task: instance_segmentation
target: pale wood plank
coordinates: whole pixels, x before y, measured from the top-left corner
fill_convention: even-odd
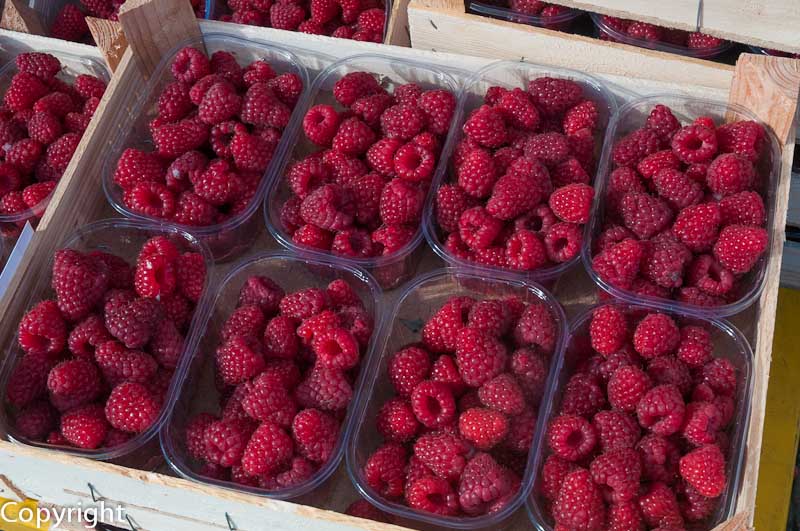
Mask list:
[[[2,17],[0,20],[0,28],[25,33],[39,35],[45,35],[45,28],[40,16],[36,11],[32,9],[22,0],[7,0],[3,6]]]
[[[118,65],[127,46],[127,41],[125,35],[119,22],[91,17],[87,17],[87,24],[97,46],[105,58],[109,68],[112,72],[116,71]]]
[[[408,6],[409,0],[394,0],[392,6],[390,13],[389,23],[384,41],[385,44],[407,47],[411,46],[408,19]]]

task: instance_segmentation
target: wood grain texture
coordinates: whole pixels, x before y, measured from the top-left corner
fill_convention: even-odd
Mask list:
[[[573,68],[592,73],[607,73],[625,77],[635,77],[678,84],[701,85],[727,89],[730,83],[732,67],[707,61],[595,39],[466,13],[462,0],[411,0],[408,11],[412,48],[455,53],[499,59],[519,59],[543,64]]]
[[[393,0],[384,43],[397,46],[410,47],[411,45],[408,18],[408,8],[409,0]]]
[[[127,0],[119,10],[119,19],[129,45],[143,69],[148,75],[153,72],[163,56],[179,43],[191,39],[201,37],[198,22],[190,3],[185,0]]]
[[[37,35],[45,35],[45,28],[40,16],[36,11],[32,9],[22,0],[7,0],[3,6],[2,15],[0,19],[0,28],[25,33]]]
[[[109,68],[112,72],[116,71],[118,65],[128,45],[124,32],[120,23],[110,20],[91,17],[87,17],[87,24],[97,46],[105,58]]]
[[[796,30],[800,23],[800,3],[786,0],[703,0],[699,19],[700,24],[698,29],[698,9],[701,4],[699,0],[674,0],[667,2],[655,2],[651,0],[552,0],[557,4],[625,18],[631,18],[661,25],[692,31],[698,30],[718,37],[763,47],[780,49],[800,53],[800,33]]]

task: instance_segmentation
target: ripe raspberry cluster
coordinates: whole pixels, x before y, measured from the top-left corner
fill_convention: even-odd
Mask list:
[[[78,0],[80,2],[66,3],[56,15],[50,29],[50,37],[77,42],[86,42],[90,44],[95,44],[89,30],[86,19],[87,16],[109,20],[118,21],[118,11],[125,0]],[[203,18],[205,10],[205,0],[190,0],[198,18]]]
[[[600,17],[601,24],[600,39],[614,41],[621,40],[628,42],[625,38],[654,43],[663,43],[669,45],[699,51],[719,48],[729,42],[706,34],[662,27],[648,23],[624,19],[604,15]],[[607,27],[609,31],[604,31]]]
[[[484,104],[472,112],[463,125],[464,137],[456,148],[453,160],[452,182],[439,187],[436,197],[436,221],[443,234],[445,250],[452,256],[492,267],[531,271],[566,262],[578,256],[582,243],[582,225],[588,221],[594,192],[590,184],[594,171],[594,153],[599,114],[598,104],[587,97],[582,86],[575,81],[551,77],[540,77],[530,81],[526,89],[491,86],[484,96]]]
[[[324,288],[307,288],[288,294],[271,278],[253,275],[245,281],[239,293],[238,306],[221,328],[220,343],[215,355],[217,384],[220,394],[220,414],[202,413],[194,417],[185,428],[186,453],[203,464],[200,473],[205,476],[268,490],[287,489],[307,482],[334,454],[347,408],[354,394],[353,384],[373,331],[373,319],[350,284],[339,278]]]
[[[160,414],[166,394],[183,351],[185,337],[195,306],[204,289],[206,269],[203,255],[192,252],[181,252],[177,244],[165,236],[156,236],[144,244],[133,266],[118,256],[101,251],[84,253],[69,248],[56,251],[52,272],[52,287],[56,298],[42,301],[32,308],[19,323],[18,342],[24,354],[12,373],[6,391],[6,403],[14,408],[14,425],[17,432],[30,440],[85,449],[110,448],[122,444],[150,427]]]
[[[17,215],[27,211],[39,218],[44,213],[46,202],[69,163],[76,148],[98,105],[106,86],[104,81],[88,74],[79,75],[70,83],[59,76],[63,68],[58,58],[47,53],[29,52],[18,55],[15,60],[17,70],[6,89],[0,109],[0,198],[0,215]]]
[[[546,442],[550,453],[541,467],[539,496],[547,513],[555,520],[556,529],[606,530],[683,529],[707,528],[727,485],[726,460],[729,444],[727,429],[733,423],[738,382],[737,369],[728,359],[714,356],[714,343],[708,328],[700,324],[681,325],[666,314],[639,310],[627,311],[613,304],[596,308],[586,331],[566,350],[577,366],[560,392],[561,406],[547,426]]]
[[[593,268],[600,278],[617,288],[652,297],[674,299],[696,306],[718,306],[735,302],[749,286],[747,273],[758,267],[767,247],[766,211],[761,192],[768,186],[769,173],[762,155],[766,150],[768,139],[762,125],[752,121],[738,121],[717,127],[712,119],[704,116],[683,127],[667,106],[657,104],[651,111],[643,127],[618,140],[611,151],[613,170],[608,177],[602,234],[594,240]]]
[[[385,9],[383,0],[275,0],[227,0],[227,5],[232,14],[223,15],[220,20],[243,24],[270,27],[277,29],[377,43],[383,42],[385,19]]]
[[[387,375],[396,396],[385,402],[377,414],[376,427],[384,442],[370,455],[363,467],[365,482],[380,496],[392,502],[404,503],[413,509],[445,516],[477,516],[498,511],[514,500],[519,490],[534,435],[538,408],[546,382],[549,362],[556,346],[558,330],[548,307],[542,302],[523,303],[519,298],[476,300],[465,295],[450,299],[433,314],[421,330],[421,342],[408,345],[395,352],[387,361]]]
[[[151,218],[164,219],[191,226],[208,226],[241,215],[252,202],[304,87],[300,76],[291,72],[280,74],[265,60],[257,60],[242,68],[232,53],[217,50],[209,57],[193,47],[186,47],[177,53],[170,66],[174,80],[165,86],[157,101],[158,115],[148,123],[154,151],[126,148],[118,162],[112,181],[122,189],[122,203],[133,212]]]
[[[306,138],[319,149],[291,166],[284,178],[290,195],[280,208],[280,223],[296,244],[327,251],[340,256],[359,258],[392,255],[405,247],[417,233],[428,190],[456,107],[456,97],[447,89],[425,90],[412,82],[386,89],[374,74],[353,71],[337,80],[333,88],[333,97],[339,106],[320,104],[313,106],[304,117],[303,128]]]

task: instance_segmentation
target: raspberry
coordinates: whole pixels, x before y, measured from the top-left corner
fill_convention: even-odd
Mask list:
[[[482,514],[488,512],[493,504],[516,491],[519,486],[515,487],[512,477],[508,470],[501,466],[488,453],[477,453],[466,465],[464,473],[459,482],[458,490],[460,507],[468,514]]]
[[[253,433],[245,448],[241,458],[242,468],[247,474],[255,476],[269,474],[279,469],[291,460],[293,452],[293,442],[291,437],[279,426],[271,422],[263,422]]]
[[[306,197],[301,205],[300,213],[304,221],[326,230],[340,230],[352,224],[353,220],[355,207],[350,196],[344,188],[334,184],[328,184],[318,188]]]
[[[636,408],[638,403],[642,399],[652,386],[651,380],[646,373],[637,367],[629,364],[618,369],[613,374],[608,384],[608,396],[610,404],[614,407],[624,411],[633,412]]]
[[[461,413],[458,419],[458,426],[459,432],[463,438],[473,444],[476,448],[486,451],[491,449],[503,440],[507,435],[509,428],[508,420],[503,413],[492,409],[484,408],[471,408]]]
[[[567,160],[570,155],[570,148],[568,140],[565,136],[555,132],[549,132],[536,135],[529,137],[524,146],[524,155],[529,158],[538,160],[549,167],[553,167]]]
[[[661,140],[656,132],[650,129],[639,129],[620,139],[614,146],[612,150],[612,159],[615,164],[619,166],[634,166],[646,157],[658,151],[661,144]]]
[[[120,384],[113,389],[105,405],[106,416],[111,426],[119,430],[131,433],[141,433],[155,423],[160,411],[160,406],[144,385],[132,382],[126,382]]]
[[[472,199],[463,191],[461,187],[454,185],[443,185],[438,190],[436,196],[436,220],[441,229],[447,232],[453,232],[458,230],[458,222],[462,213],[474,205]]]
[[[421,382],[415,386],[411,394],[411,405],[414,413],[419,421],[428,428],[439,428],[450,424],[456,419],[456,405],[452,392],[447,384],[440,382],[427,380]]]
[[[126,191],[123,197],[123,201],[132,211],[140,213],[150,217],[169,219],[175,213],[176,207],[175,195],[163,184],[156,182],[141,182],[134,185],[130,190]]]
[[[124,151],[119,160],[113,177],[114,181],[124,190],[128,190],[138,183],[151,181],[152,182],[161,181],[164,174],[164,169],[162,163],[158,157],[151,153],[141,151],[133,148],[129,148]]]
[[[580,226],[570,223],[556,223],[545,234],[544,242],[548,259],[557,263],[561,263],[566,262],[577,256],[580,251],[583,237]]]
[[[404,468],[406,464],[406,451],[399,443],[387,443],[376,450],[366,461],[363,472],[367,484],[382,496],[391,499],[397,499],[403,495],[404,487]]]
[[[655,386],[647,392],[637,405],[636,410],[639,421],[642,426],[650,429],[654,434],[668,436],[678,431],[683,421],[685,406],[680,392],[676,386],[669,384]]]
[[[432,176],[436,162],[434,154],[426,148],[415,144],[409,143],[398,149],[393,160],[395,171],[399,177],[412,182],[429,181]]]
[[[674,353],[680,341],[680,331],[672,318],[665,314],[657,313],[651,313],[644,318],[636,327],[633,337],[634,347],[639,354],[647,359]]]
[[[490,148],[497,148],[502,146],[507,140],[507,131],[502,112],[500,110],[484,105],[472,113],[463,126],[463,130],[467,137],[481,145]]]
[[[450,299],[427,321],[421,332],[423,344],[433,352],[440,352],[451,353],[456,351],[458,334],[466,325],[469,310],[475,301],[467,297],[455,297]]]
[[[178,122],[164,124],[153,131],[152,136],[158,154],[167,157],[177,157],[188,151],[200,148],[208,137],[208,127],[200,122],[189,119],[185,119]]]
[[[291,72],[286,72],[275,77],[267,82],[268,87],[272,90],[281,102],[293,108],[297,103],[303,90],[303,82],[299,75]]]
[[[547,195],[550,185],[546,168],[539,162],[522,156],[510,166],[506,174],[496,182],[486,208],[488,212],[499,219],[510,220],[533,209]]]
[[[664,37],[664,29],[655,25],[643,22],[635,21],[630,23],[627,29],[628,35],[635,39],[654,42],[661,41]]]
[[[341,120],[340,116],[332,106],[328,105],[316,105],[307,112],[303,120],[303,130],[307,138],[315,144],[321,146],[330,146],[337,131]]]
[[[583,90],[579,84],[571,80],[548,77],[540,77],[529,82],[527,89],[533,102],[542,114],[546,116],[552,116],[560,114],[577,105],[583,97]]]
[[[670,233],[665,232],[654,237],[646,248],[641,266],[641,272],[649,280],[661,287],[667,288],[680,287],[684,280],[684,271],[692,258],[692,254],[686,246],[681,243]]]
[[[614,503],[608,507],[607,520],[607,527],[609,531],[634,531],[644,529],[644,524],[641,513],[635,500],[626,502]]]
[[[728,359],[722,358],[716,358],[705,365],[702,370],[702,381],[710,387],[716,393],[727,396],[731,396],[735,393],[737,385],[736,370],[734,366]]]
[[[453,490],[449,483],[443,479],[433,476],[425,476],[409,481],[405,494],[405,499],[409,507],[422,511],[445,516],[450,516],[457,515],[459,511],[459,504],[457,495]]]
[[[238,306],[253,304],[259,306],[266,315],[274,315],[278,310],[280,302],[284,295],[283,289],[270,278],[263,276],[249,276],[239,291]]]
[[[727,196],[721,199],[719,203],[722,225],[734,225],[732,224],[761,226],[765,223],[766,215],[764,203],[760,195],[755,192],[744,191],[739,193]]]
[[[646,178],[652,178],[662,170],[667,169],[676,170],[680,170],[681,166],[680,160],[676,156],[671,150],[658,151],[645,157],[637,164],[636,168],[639,174]]]
[[[553,351],[555,347],[557,331],[555,323],[549,309],[543,303],[537,302],[531,302],[527,306],[519,319],[513,332],[515,342],[520,346],[535,345],[541,348],[544,352],[549,353]]]
[[[373,75],[366,72],[353,72],[344,76],[337,81],[334,86],[333,91],[334,98],[342,105],[346,107],[351,107],[361,97],[378,93],[383,92],[377,80]]]
[[[99,78],[88,74],[81,74],[76,77],[73,85],[78,94],[85,99],[87,99],[95,97],[99,99],[102,98],[106,88],[106,82]]]
[[[588,222],[594,191],[591,186],[584,184],[571,184],[555,190],[549,198],[548,203],[551,209],[556,216],[563,221],[582,224]]]
[[[501,111],[508,125],[517,128],[530,131],[536,130],[540,122],[539,112],[531,100],[528,94],[522,89],[516,88],[509,91],[505,91],[499,98],[495,107]]]
[[[65,318],[72,321],[77,321],[87,316],[102,298],[109,285],[109,272],[105,263],[91,256],[68,249],[57,251],[54,259],[53,272],[51,284],[56,294],[59,309]]]
[[[699,326],[686,326],[681,329],[681,340],[676,354],[677,358],[691,367],[701,367],[712,358],[713,346],[709,332],[706,329]]]
[[[545,245],[536,233],[526,230],[520,230],[513,234],[506,243],[505,253],[507,263],[511,268],[524,271],[537,269],[545,265],[548,259],[547,250]]]
[[[210,61],[204,53],[194,48],[187,46],[179,51],[176,55],[171,65],[171,71],[174,77],[180,81],[188,84],[192,84],[198,81],[205,76],[211,73],[211,68]]]
[[[630,288],[633,281],[637,276],[643,252],[641,244],[631,238],[627,238],[622,241],[603,251],[595,257],[592,266],[600,278],[611,285],[625,289]]]
[[[23,139],[13,144],[6,153],[6,162],[23,174],[31,173],[34,169],[39,161],[42,155],[43,148],[42,144],[32,139]]]
[[[568,110],[564,115],[563,126],[564,133],[568,135],[574,134],[582,129],[586,129],[593,130],[597,128],[599,116],[599,112],[596,103],[590,100],[584,100]]]
[[[358,363],[359,355],[359,348],[358,343],[354,336],[348,331],[341,328],[329,328],[328,330],[316,335],[312,341],[311,345],[313,350],[316,355],[317,363],[328,367],[346,370],[352,368]]]
[[[61,416],[60,429],[61,434],[68,444],[85,449],[94,449],[100,447],[105,439],[109,429],[102,406],[94,404],[71,410]]]
[[[442,89],[435,89],[423,92],[417,100],[417,104],[424,114],[426,119],[427,130],[437,135],[446,135],[449,130],[456,106],[456,98],[450,91]]]
[[[676,156],[683,162],[688,164],[710,162],[717,152],[717,138],[714,130],[700,125],[690,125],[682,128],[675,133],[671,141],[671,147]]]
[[[28,122],[28,130],[30,138],[42,144],[49,144],[55,141],[61,135],[62,131],[61,123],[55,115],[45,112],[33,114]]]
[[[688,485],[686,485],[683,493],[685,498],[680,502],[682,513],[685,519],[691,521],[700,521],[708,519],[713,513],[717,505],[714,499],[708,498],[699,494],[695,489]]]
[[[645,192],[646,190],[638,174],[633,169],[626,167],[621,167],[614,170],[609,177],[607,198],[613,211],[618,211],[622,200],[628,193],[641,192]]]
[[[262,346],[255,338],[246,336],[234,336],[217,349],[216,356],[217,368],[224,381],[228,384],[233,385],[240,383],[258,374],[264,368],[263,350]]]
[[[327,308],[329,302],[325,291],[317,288],[307,288],[287,295],[282,298],[279,303],[280,313],[285,316],[301,320],[306,319],[318,313]]]
[[[711,444],[696,449],[688,453],[681,458],[679,464],[679,470],[682,478],[701,495],[711,498],[716,498],[724,492],[727,482],[724,457],[718,446]]]
[[[606,405],[605,395],[595,379],[591,376],[582,373],[578,373],[573,375],[567,383],[562,401],[561,410],[562,414],[573,414],[587,416],[591,416]]]
[[[723,153],[735,153],[744,157],[754,163],[758,160],[765,144],[766,134],[762,125],[753,121],[740,121],[723,125],[717,129],[717,138],[719,146],[719,151]]]
[[[694,49],[717,48],[726,42],[721,39],[705,34],[697,32],[689,32],[687,39],[687,48]]]
[[[45,96],[49,92],[48,88],[40,78],[33,74],[22,71],[13,76],[4,96],[4,103],[11,111],[20,111],[31,108],[37,100]]]
[[[577,415],[561,415],[550,422],[547,434],[547,443],[554,454],[561,458],[571,462],[578,461],[590,455],[597,442],[597,434],[592,425],[585,419]]]
[[[691,444],[695,446],[701,446],[705,444],[711,444],[715,442],[718,430],[722,427],[722,418],[721,414],[715,405],[709,402],[692,402],[687,405],[684,424],[681,430],[683,437]]]
[[[40,355],[55,358],[60,354],[66,344],[67,338],[67,326],[55,302],[47,300],[39,303],[33,308],[27,312],[20,322],[18,329],[18,341],[24,352],[28,355]]]
[[[56,412],[48,402],[44,401],[40,401],[27,406],[16,414],[14,420],[14,425],[17,431],[24,437],[33,440],[43,440],[47,435],[55,426],[55,422],[57,417]]]
[[[706,178],[706,183],[709,189],[714,193],[716,197],[724,197],[739,193],[749,189],[754,185],[755,173],[752,163],[746,157],[733,153],[728,154],[723,154],[716,158],[708,167]]]
[[[403,443],[413,440],[420,425],[415,415],[410,402],[401,398],[395,398],[386,402],[379,411],[376,418],[376,427],[378,432],[383,436],[385,440]]]
[[[166,174],[166,181],[167,187],[176,192],[181,192],[190,188],[194,182],[198,181],[208,165],[208,160],[205,155],[197,151],[190,151],[177,158],[168,168]]]
[[[647,371],[655,384],[674,384],[684,395],[688,394],[692,386],[692,379],[688,367],[679,360],[671,356],[663,356],[653,360],[648,364]]]
[[[528,15],[539,15],[543,9],[547,4],[539,0],[512,0],[509,4],[512,11]],[[499,87],[491,87],[494,88],[501,88]]]
[[[566,476],[571,472],[576,469],[576,465],[560,458],[555,455],[550,455],[544,462],[541,473],[541,480],[542,484],[541,488],[543,497],[550,501],[555,501]]]
[[[189,96],[189,89],[186,84],[179,82],[173,82],[166,86],[159,97],[158,104],[158,116],[163,120],[167,122],[172,122],[177,121],[183,118],[193,110],[194,106]]]
[[[413,453],[418,458],[437,476],[448,481],[455,482],[461,477],[470,451],[469,445],[457,435],[443,431],[426,433],[419,437],[413,445]]]
[[[291,110],[286,104],[279,100],[273,90],[266,83],[257,83],[248,88],[243,100],[240,115],[242,122],[259,127],[271,127],[283,130],[287,126],[291,115]]]
[[[527,397],[537,403],[543,393],[545,381],[547,375],[547,363],[542,356],[531,349],[522,348],[517,350],[512,354],[510,367]]]
[[[213,125],[223,122],[232,118],[238,114],[242,107],[242,98],[237,94],[234,86],[225,80],[214,84],[206,91],[201,102],[198,107],[198,116],[203,122]]]
[[[757,227],[738,225],[730,225],[723,228],[720,232],[719,237],[713,249],[714,255],[722,266],[735,274],[745,274],[753,269],[767,249],[769,236],[765,229]]]
[[[502,372],[507,359],[507,351],[503,343],[491,335],[477,329],[466,327],[458,333],[456,345],[456,362],[462,377],[467,385],[477,388]]]
[[[658,526],[661,531],[678,528],[683,528],[683,521],[677,500],[673,491],[666,484],[659,482],[651,484],[640,497],[638,501],[641,512],[647,525],[653,527]]]
[[[247,395],[241,401],[241,408],[252,418],[261,422],[272,422],[284,427],[290,426],[297,411],[297,406],[285,386],[274,378],[269,376],[258,378],[254,380]]]
[[[353,393],[353,389],[341,371],[317,365],[310,371],[296,389],[296,397],[299,404],[304,407],[312,407],[328,411],[339,411],[345,409],[351,400]]]
[[[677,209],[682,209],[688,206],[696,204],[702,201],[703,197],[703,191],[701,185],[688,177],[683,173],[677,170],[665,168],[660,170],[653,176],[653,180],[657,193]]]
[[[717,232],[721,218],[720,206],[716,203],[700,203],[702,204],[687,207],[678,214],[672,229],[675,235],[693,252],[702,252],[710,249],[717,237]]]
[[[126,381],[136,382],[145,384],[151,381],[158,369],[158,365],[153,357],[142,352],[128,350],[120,343],[116,341],[107,341],[96,348],[95,359],[107,382],[113,386]]]
[[[657,435],[646,435],[636,446],[642,459],[643,478],[652,481],[659,481],[671,483],[677,478],[678,461],[680,457],[680,453],[678,447],[670,440]]]
[[[326,250],[330,250],[333,237],[331,233],[312,225],[304,225],[296,230],[292,237],[294,242],[302,246]]]
[[[357,118],[348,118],[341,123],[333,139],[332,144],[334,149],[348,155],[359,155],[365,153],[376,140],[375,134],[366,123]]]
[[[344,512],[348,515],[364,519],[368,519],[378,522],[387,523],[391,523],[391,516],[370,504],[367,500],[362,499],[354,502],[349,505]]]
[[[641,465],[638,453],[633,448],[622,448],[603,453],[592,461],[590,468],[593,481],[602,488],[607,488],[610,492],[608,497],[615,503],[630,501],[636,498],[640,487]]]
[[[235,309],[223,326],[221,332],[222,339],[226,341],[237,335],[258,337],[262,334],[265,324],[265,319],[263,313],[259,307],[254,305],[245,305]]]
[[[579,469],[568,473],[565,477],[558,495],[553,505],[552,513],[557,525],[570,529],[580,529],[588,531],[598,531],[604,527],[606,509],[600,491],[593,482],[590,472],[584,469]]]
[[[25,52],[16,56],[15,63],[18,70],[26,73],[35,75],[44,81],[48,82],[54,79],[61,69],[60,61],[54,56],[48,53],[34,52]]]
[[[627,193],[622,199],[620,206],[621,213],[626,227],[636,234],[640,239],[648,239],[664,229],[672,221],[673,213],[669,206],[661,199],[645,193]]]
[[[640,428],[636,421],[632,416],[616,410],[607,410],[596,413],[592,420],[592,424],[597,434],[599,448],[602,452],[606,452],[623,448],[633,448],[640,439]]]
[[[251,63],[244,69],[243,76],[243,82],[247,87],[259,82],[266,82],[276,77],[276,73],[272,66],[265,60],[256,60]]]
[[[624,345],[628,338],[628,325],[625,313],[618,307],[609,305],[603,306],[594,311],[590,325],[589,333],[591,340],[592,348],[603,355],[608,356],[621,349]]]
[[[102,385],[97,367],[90,361],[83,359],[72,359],[60,363],[51,369],[47,378],[47,388],[50,394],[51,400],[61,411],[92,402],[102,391]]]

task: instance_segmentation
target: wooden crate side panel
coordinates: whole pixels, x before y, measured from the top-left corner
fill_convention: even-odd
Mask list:
[[[408,19],[408,8],[409,0],[394,0],[392,5],[387,32],[384,42],[391,45],[406,47],[411,47]]]
[[[796,31],[800,24],[800,3],[786,0],[685,0],[674,0],[667,2],[655,2],[651,0],[553,0],[553,3],[625,18],[630,18],[691,31],[698,30],[726,39],[764,47],[781,49],[800,53],[800,32]]]

